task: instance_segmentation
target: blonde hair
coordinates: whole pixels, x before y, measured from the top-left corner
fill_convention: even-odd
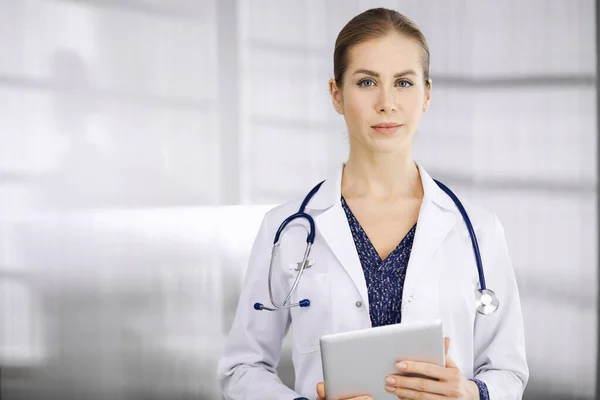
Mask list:
[[[349,50],[354,46],[369,39],[380,38],[385,36],[392,32],[398,33],[404,36],[417,41],[423,49],[423,54],[422,63],[425,85],[429,84],[430,55],[429,48],[425,37],[415,23],[407,17],[394,10],[383,8],[374,8],[366,11],[356,16],[349,21],[339,33],[335,43],[334,58],[334,78],[338,87],[342,87],[344,74],[347,67]]]

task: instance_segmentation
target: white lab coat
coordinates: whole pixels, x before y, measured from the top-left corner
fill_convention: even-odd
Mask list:
[[[342,165],[336,173],[324,183],[305,209],[315,219],[316,235],[310,258],[314,260],[314,265],[305,271],[292,300],[310,299],[311,307],[269,311],[255,311],[252,304],[259,302],[270,308],[267,282],[269,262],[275,233],[284,219],[297,212],[303,198],[278,206],[266,214],[258,233],[251,254],[245,282],[223,357],[219,364],[218,373],[224,399],[293,399],[300,396],[316,399],[316,384],[323,380],[319,343],[322,335],[371,327],[368,294],[363,272],[346,216],[340,202]],[[476,313],[474,295],[479,281],[470,238],[462,217],[452,200],[437,185],[418,163],[424,194],[402,294],[402,322],[439,319],[443,321],[444,335],[451,338],[450,355],[467,378],[475,377],[486,383],[492,400],[521,399],[529,374],[526,358],[523,324],[518,290],[502,227],[495,214],[461,199],[475,229],[481,253],[487,286],[498,295],[500,307],[490,317]],[[301,260],[306,243],[305,220],[297,220],[285,230],[281,245],[281,262],[273,279],[273,290],[277,299],[283,300],[294,277],[291,267]],[[276,374],[283,339],[291,326],[293,342],[293,360],[296,376],[295,391],[283,385]]]

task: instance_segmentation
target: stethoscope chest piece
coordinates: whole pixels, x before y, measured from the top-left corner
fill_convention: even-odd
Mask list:
[[[485,315],[489,315],[496,311],[499,307],[499,303],[498,299],[496,295],[493,291],[488,289],[482,290],[476,290],[476,309],[480,314]]]

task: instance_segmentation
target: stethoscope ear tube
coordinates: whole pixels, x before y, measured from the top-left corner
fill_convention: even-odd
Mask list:
[[[289,308],[293,307],[298,306],[302,308],[311,306],[310,305],[310,300],[308,299],[304,299],[299,301],[300,302],[295,304],[291,304],[278,308],[280,309],[285,308]],[[271,311],[275,311],[278,309],[276,308],[269,308],[258,302],[254,304],[254,309],[258,311],[264,310]]]
[[[281,304],[276,303],[273,295],[272,282],[273,264],[279,250],[279,244],[278,242],[273,245],[269,266],[268,281],[268,288],[270,300],[274,308],[267,307],[258,302],[254,304],[254,309],[258,311],[264,310],[273,311],[279,309],[295,307],[310,307],[310,299],[305,299],[301,300],[297,303],[288,303],[297,287],[301,277],[308,263],[308,259],[312,248],[312,243],[308,242],[305,250],[304,257],[294,282],[287,296]]]
[[[480,252],[476,236],[472,224],[468,215],[462,204],[455,194],[446,186],[442,183],[436,180],[434,180],[438,185],[453,201],[459,210],[462,216],[467,228],[470,238],[472,245],[478,272],[480,286],[480,290],[486,290],[485,278]]]
[[[465,209],[460,201],[454,193],[446,186],[442,183],[436,180],[434,180],[438,185],[454,202],[462,216],[468,230],[472,245],[478,273],[479,283],[479,290],[477,290],[475,295],[476,299],[476,311],[483,315],[490,315],[498,309],[499,305],[499,301],[497,295],[491,290],[487,289],[481,256],[476,235],[469,217]]]

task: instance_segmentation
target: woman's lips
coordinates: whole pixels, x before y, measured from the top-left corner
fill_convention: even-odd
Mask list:
[[[376,132],[387,135],[395,133],[402,125],[393,123],[381,123],[383,124],[379,124],[371,126]]]

